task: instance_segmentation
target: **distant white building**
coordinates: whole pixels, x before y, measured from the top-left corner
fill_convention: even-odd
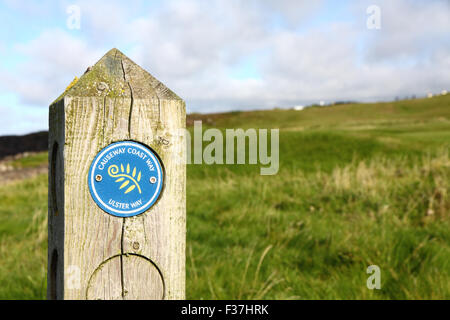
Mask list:
[[[304,109],[306,107],[302,105],[296,105],[298,106],[294,106],[293,109],[297,111],[300,111]]]
[[[433,96],[433,94],[432,93],[428,93],[427,96],[428,98],[432,98]]]
[[[325,100],[324,102],[323,100],[319,102],[320,107],[321,106],[324,106],[325,104]]]
[[[441,95],[446,95],[448,93],[447,90],[442,90]]]

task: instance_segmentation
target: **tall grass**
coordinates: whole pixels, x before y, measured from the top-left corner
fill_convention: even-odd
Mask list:
[[[47,238],[47,178],[45,174],[32,179],[19,182],[9,183],[0,187],[1,202],[0,211],[0,299],[44,299],[46,294]]]
[[[228,171],[215,179],[190,178],[188,192],[187,297],[191,299],[421,299],[450,298],[450,268],[449,199],[450,159],[447,150],[431,155],[426,155],[414,162],[407,159],[382,157],[352,162],[346,165],[335,167],[331,172],[319,171],[308,173],[302,170],[274,176],[244,176]],[[0,298],[38,299],[45,298],[46,266],[46,176],[40,176],[33,179],[1,186],[2,204],[0,208]],[[381,266],[382,290],[369,290],[366,286],[366,267],[373,264]]]
[[[338,299],[417,299],[450,297],[450,248],[449,219],[450,201],[449,197],[450,163],[448,152],[444,151],[436,155],[425,156],[414,164],[402,159],[375,158],[368,161],[358,161],[342,167],[337,167],[330,173],[320,171],[310,174],[299,171],[292,175],[282,175],[271,177],[244,177],[229,173],[227,177],[209,183],[200,179],[190,182],[188,193],[188,247],[191,259],[188,263],[188,280],[188,298],[221,299],[245,299],[262,298],[285,299],[301,298]],[[382,274],[382,290],[368,290],[366,268],[373,264],[380,266]],[[206,200],[204,194],[210,195]]]

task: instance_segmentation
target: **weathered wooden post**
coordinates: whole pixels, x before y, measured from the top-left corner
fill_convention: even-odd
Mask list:
[[[185,164],[182,160],[185,153],[185,140],[181,132],[185,127],[185,102],[156,79],[116,49],[112,49],[71,86],[49,107],[49,194],[48,299],[184,299],[185,292]]]

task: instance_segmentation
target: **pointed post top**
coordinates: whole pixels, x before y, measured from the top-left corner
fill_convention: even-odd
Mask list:
[[[182,100],[176,94],[138,65],[116,48],[113,48],[106,53],[94,66],[87,68],[86,72],[75,82],[70,86],[57,98],[55,102],[60,100],[66,96],[77,97],[96,97],[94,96],[117,98],[149,99],[153,98],[169,100]]]

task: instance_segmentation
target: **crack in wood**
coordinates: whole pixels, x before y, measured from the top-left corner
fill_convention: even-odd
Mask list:
[[[125,219],[127,218],[122,218],[122,224],[121,243],[121,247],[120,264],[121,282],[121,295],[123,300],[125,296],[124,272],[124,267],[123,269],[124,263],[123,265],[124,246],[124,239],[125,223]]]
[[[120,267],[121,277],[121,295],[123,300],[124,298],[126,293],[124,281],[124,266],[123,261],[124,247],[124,243],[125,239],[124,238],[126,218],[122,218],[122,222],[121,245]],[[123,60],[121,60],[121,64],[122,68],[124,81],[126,82],[129,88],[130,92],[130,107],[128,121],[128,138],[131,139],[131,124],[133,108],[134,101],[133,94],[133,90],[131,85],[127,78],[127,76]]]
[[[106,146],[105,145],[105,134],[106,116],[106,96],[105,94],[103,101],[103,117],[102,134],[102,147]]]
[[[130,104],[130,108],[128,122],[128,136],[130,140],[131,138],[131,124],[134,101],[134,98],[133,89],[129,80],[128,79],[123,60],[121,60],[121,64],[122,68],[124,81],[126,82],[129,88],[130,92],[130,97],[131,101]]]

